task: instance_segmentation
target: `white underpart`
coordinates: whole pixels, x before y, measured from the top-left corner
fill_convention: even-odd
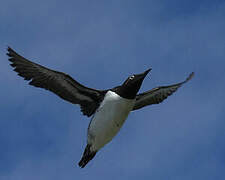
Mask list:
[[[94,116],[89,125],[88,132],[88,136],[87,143],[91,145],[91,149],[92,151],[96,151],[103,147],[106,144],[112,140],[113,138],[119,131],[126,119],[127,119],[128,115],[133,108],[135,100],[126,99],[121,97],[114,92],[110,91],[108,91],[105,96],[105,97],[100,106],[94,115]]]

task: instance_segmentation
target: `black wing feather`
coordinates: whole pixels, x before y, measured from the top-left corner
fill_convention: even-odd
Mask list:
[[[28,80],[30,85],[48,90],[56,94],[63,99],[70,102],[74,104],[79,104],[84,115],[91,116],[95,111],[98,107],[103,97],[104,97],[105,91],[97,90],[86,87],[82,85],[76,81],[68,75],[64,73],[52,70],[28,60],[18,54],[12,49],[8,46],[8,53],[9,59],[12,63],[11,65],[18,74],[20,76],[24,78],[24,80]]]
[[[137,95],[136,97],[136,101],[133,110],[136,110],[148,105],[154,104],[158,104],[165,100],[168,96],[172,95],[173,93],[185,83],[189,81],[194,75],[193,71],[184,82],[179,83],[168,86],[161,86]]]

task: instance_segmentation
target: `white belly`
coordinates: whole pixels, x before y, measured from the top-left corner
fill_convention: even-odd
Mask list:
[[[134,105],[134,100],[130,100],[128,99],[122,98],[114,92],[110,91],[108,91],[103,101],[98,109],[95,114],[89,125],[88,132],[88,144],[90,144],[93,151],[97,151],[110,141],[111,141],[113,137],[117,134],[125,121],[128,115],[132,109]]]

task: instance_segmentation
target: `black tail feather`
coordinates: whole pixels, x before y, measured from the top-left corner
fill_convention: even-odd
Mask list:
[[[91,145],[87,144],[87,145],[83,154],[83,156],[79,163],[79,166],[82,168],[84,168],[89,161],[93,159],[96,154],[96,151],[92,152],[90,149]]]

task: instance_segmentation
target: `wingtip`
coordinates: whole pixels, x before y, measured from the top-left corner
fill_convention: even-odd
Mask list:
[[[6,55],[10,57],[11,57],[11,53],[14,52],[12,48],[9,46],[7,46],[7,51]]]
[[[7,47],[7,51],[6,55],[13,58],[13,57],[17,57],[24,58],[16,52],[9,46]]]
[[[191,73],[190,73],[188,77],[187,76],[186,80],[181,83],[182,84],[186,83],[192,79],[194,77],[195,73],[193,72]]]
[[[9,46],[7,46],[7,51],[11,51],[13,49]]]
[[[185,82],[189,81],[190,80],[194,77],[195,73],[193,71],[188,77]]]

